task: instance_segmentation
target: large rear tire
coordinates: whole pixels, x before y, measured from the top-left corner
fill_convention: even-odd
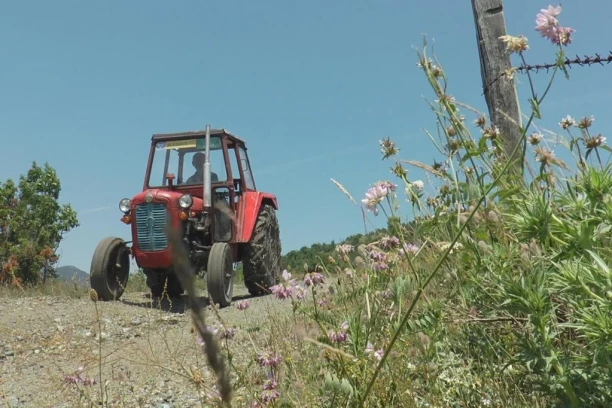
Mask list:
[[[118,300],[122,295],[128,282],[129,274],[129,253],[124,241],[116,237],[109,237],[103,239],[98,245],[95,250],[92,260],[90,272],[90,287],[96,291],[98,299],[103,301]]]
[[[255,296],[265,294],[270,287],[279,283],[281,274],[281,246],[279,224],[273,206],[266,204],[262,204],[250,242],[243,247],[243,268],[245,284],[250,294]]]
[[[213,244],[209,255],[207,269],[207,289],[213,303],[219,304],[220,309],[231,305],[233,294],[234,273],[233,266],[233,260],[231,248],[228,243],[217,242]]]

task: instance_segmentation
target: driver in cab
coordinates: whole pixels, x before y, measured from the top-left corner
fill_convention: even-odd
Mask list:
[[[186,180],[185,184],[192,184],[203,183],[203,167],[205,160],[205,154],[197,152],[192,159],[192,164],[196,170],[196,172]],[[214,172],[211,171],[211,182],[218,182],[218,175]]]

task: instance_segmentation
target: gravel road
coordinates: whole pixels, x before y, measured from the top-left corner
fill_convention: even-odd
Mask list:
[[[209,371],[193,330],[189,311],[181,299],[152,306],[148,292],[127,293],[117,302],[92,302],[86,294],[80,296],[0,297],[0,406],[17,407],[61,407],[100,406],[86,401],[90,397],[97,402],[101,393],[100,374],[100,358],[102,354],[102,387],[110,406],[143,407],[177,407],[214,406],[210,404],[202,405],[195,385],[198,375],[202,375],[203,395],[215,384],[216,378]],[[219,310],[219,316],[225,325],[235,329],[235,335],[230,341],[234,361],[253,360],[256,345],[266,342],[267,333],[274,329],[267,322],[271,318],[280,323],[291,316],[291,303],[269,296],[250,298],[244,286],[236,285],[233,306]],[[206,311],[207,325],[219,328],[220,322],[209,306]],[[243,299],[248,299],[250,306],[247,310],[239,310],[235,305]],[[241,397],[237,392],[233,398],[233,406],[240,406]],[[95,385],[76,380],[77,375],[82,379],[95,378]]]

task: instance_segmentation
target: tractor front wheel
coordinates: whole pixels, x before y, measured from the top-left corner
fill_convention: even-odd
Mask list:
[[[233,297],[233,286],[234,280],[233,261],[231,248],[228,243],[218,242],[213,244],[209,255],[207,267],[207,289],[213,303],[218,304],[222,308],[230,305]]]
[[[92,259],[90,274],[90,287],[96,291],[98,299],[103,301],[118,300],[122,295],[126,287],[129,276],[129,252],[123,240],[116,237],[109,237],[102,240],[97,246]]]
[[[265,294],[270,287],[279,283],[281,272],[281,245],[279,227],[278,221],[274,209],[271,205],[262,204],[252,235],[250,242],[243,247],[243,267],[245,284],[250,294],[254,296],[258,295]]]

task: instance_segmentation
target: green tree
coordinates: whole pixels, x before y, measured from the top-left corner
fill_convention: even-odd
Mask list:
[[[12,179],[0,184],[0,261],[2,265],[0,272],[0,280],[6,282],[10,280],[31,284],[36,284],[56,275],[54,265],[58,262],[57,249],[65,234],[79,225],[77,214],[68,204],[60,205],[58,201],[61,189],[61,184],[56,172],[47,162],[42,168],[34,162],[25,176],[21,175],[17,186]]]

